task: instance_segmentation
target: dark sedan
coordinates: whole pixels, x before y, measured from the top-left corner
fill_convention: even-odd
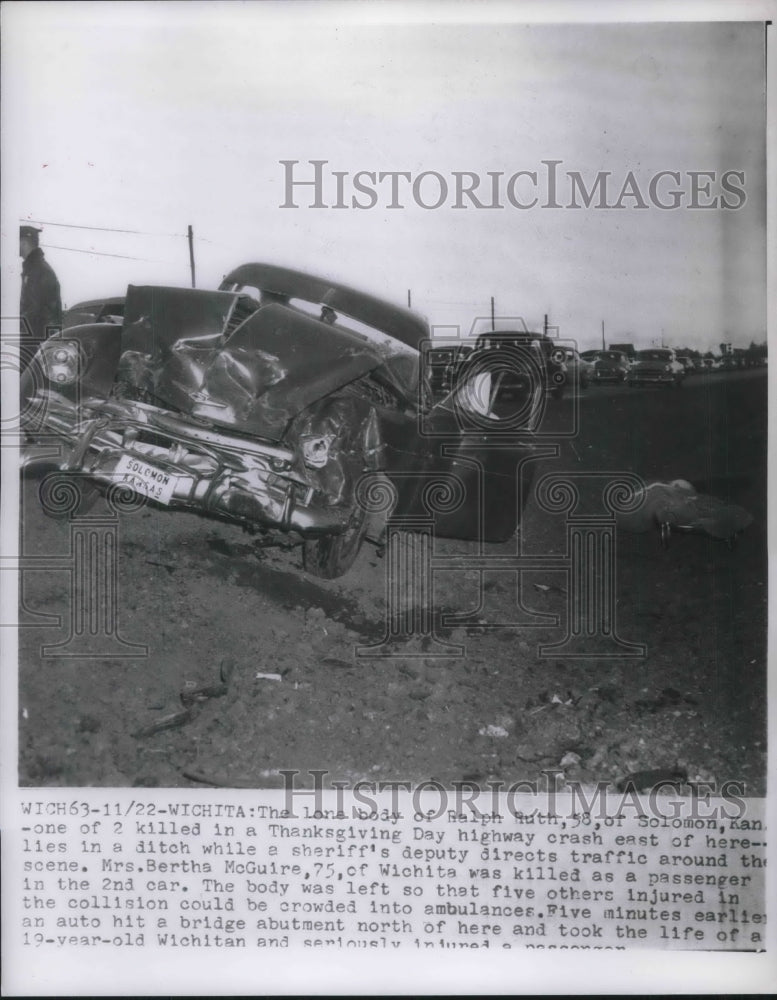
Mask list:
[[[630,364],[626,355],[616,351],[602,350],[595,353],[593,360],[593,369],[591,373],[591,382],[605,382],[622,383],[627,379],[630,368]]]
[[[661,384],[680,388],[685,377],[685,368],[677,359],[673,349],[657,348],[638,351],[628,376],[628,384],[632,387],[645,384]]]
[[[348,570],[377,517],[433,518],[436,535],[501,542],[514,535],[532,478],[533,462],[518,476],[520,466],[533,452],[529,414],[522,427],[510,426],[510,448],[502,447],[500,422],[475,382],[482,368],[460,376],[455,390],[435,404],[425,375],[422,353],[430,345],[428,324],[416,314],[340,284],[289,269],[249,263],[228,274],[219,290],[130,285],[120,326],[105,317],[67,328],[43,345],[22,382],[27,441],[60,448],[59,474],[87,492],[126,492],[171,510],[188,510],[234,522],[265,539],[278,534],[303,546],[305,568],[316,576],[336,577]]]

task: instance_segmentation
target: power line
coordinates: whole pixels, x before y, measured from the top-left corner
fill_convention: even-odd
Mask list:
[[[132,256],[108,253],[69,247],[65,247],[48,244],[40,244],[47,249],[55,249],[108,257],[126,259],[136,261],[155,263],[165,263],[160,261],[146,258],[140,258]]]
[[[20,220],[20,224],[29,223],[40,225],[88,230],[95,231],[142,235],[141,231],[108,228],[104,227],[98,227],[50,222],[39,220]]]
[[[174,238],[186,238],[186,234],[154,233],[146,231],[141,231],[90,226],[73,224],[66,224],[39,220],[19,219],[20,224],[29,224],[94,231],[119,233],[124,234],[158,236],[164,236]]]

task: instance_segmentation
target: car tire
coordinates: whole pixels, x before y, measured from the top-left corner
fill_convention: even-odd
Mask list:
[[[351,400],[336,400],[331,402],[340,409],[341,417],[338,430],[338,439],[335,451],[337,457],[331,460],[340,463],[345,482],[344,492],[348,494],[351,510],[349,526],[342,534],[329,535],[305,541],[303,547],[303,565],[306,572],[323,579],[332,579],[342,576],[353,564],[358,556],[368,527],[368,515],[357,499],[356,492],[359,479],[366,466],[364,433],[365,421]]]
[[[324,579],[335,579],[346,573],[358,557],[367,528],[367,517],[365,512],[355,504],[350,526],[343,534],[326,536],[312,541],[305,541],[303,549],[303,563],[305,571],[314,576]]]

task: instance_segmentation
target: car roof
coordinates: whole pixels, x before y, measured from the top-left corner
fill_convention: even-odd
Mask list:
[[[552,339],[540,333],[535,333],[524,331],[486,331],[479,334],[475,340],[476,345],[488,342],[498,342],[503,341],[508,344],[519,344],[530,345],[538,342],[542,344],[546,347],[555,343]]]
[[[421,342],[429,338],[428,323],[418,314],[342,284],[292,269],[261,263],[248,263],[238,267],[225,276],[220,286],[221,290],[228,290],[231,285],[256,287],[261,290],[328,306],[338,312],[384,333],[417,350]]]
[[[538,339],[551,340],[546,335],[541,333],[522,330],[509,331],[501,330],[495,330],[493,331],[484,331],[478,334],[478,338],[485,337],[496,339],[502,338],[509,339],[514,339],[518,338],[530,340],[533,339]]]

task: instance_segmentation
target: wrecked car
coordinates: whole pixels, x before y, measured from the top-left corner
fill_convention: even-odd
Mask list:
[[[503,542],[515,532],[533,475],[536,444],[526,426],[537,421],[536,413],[520,425],[495,418],[479,387],[465,382],[436,403],[426,377],[425,350],[431,346],[427,322],[412,312],[350,288],[294,270],[263,264],[246,264],[227,275],[218,290],[130,285],[120,312],[114,304],[108,321],[69,326],[43,345],[22,384],[27,466],[55,442],[58,446],[57,473],[80,485],[86,494],[120,489],[166,509],[191,511],[240,524],[263,544],[301,544],[306,571],[321,577],[336,578],[352,566],[366,536],[378,541],[389,515],[412,527],[421,518],[437,536]],[[378,485],[391,495],[389,508],[364,500]]]

